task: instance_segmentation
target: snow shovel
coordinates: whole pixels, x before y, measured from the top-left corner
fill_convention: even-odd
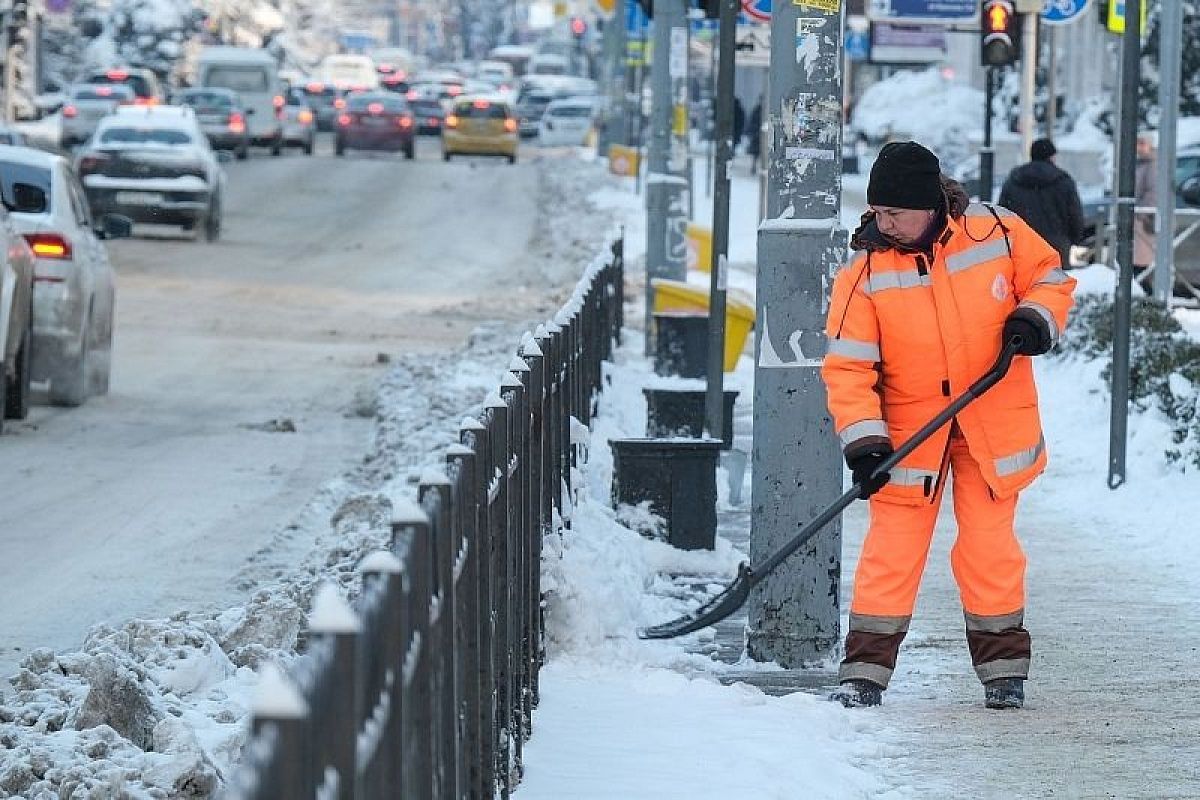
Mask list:
[[[786,544],[753,570],[746,561],[740,564],[736,578],[729,586],[693,612],[672,621],[638,630],[639,639],[664,639],[678,637],[723,620],[741,607],[754,587],[846,508],[859,498],[861,487],[856,482],[836,501],[813,520]],[[1003,378],[1023,340],[1016,335],[1008,340],[992,367],[964,392],[898,448],[876,468],[874,475],[889,471],[962,410]]]

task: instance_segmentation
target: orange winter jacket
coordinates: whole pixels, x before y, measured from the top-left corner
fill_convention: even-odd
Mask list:
[[[932,256],[902,250],[885,241],[858,253],[836,277],[827,319],[828,348],[822,371],[835,426],[847,455],[885,437],[896,447],[907,439],[991,367],[999,352],[1005,319],[1019,304],[1036,312],[1048,325],[1053,341],[1064,327],[1075,283],[1061,268],[1059,254],[1018,217],[1002,207],[966,203],[963,197],[934,243]],[[1047,464],[1030,357],[1016,356],[1006,377],[955,418],[995,497],[1009,497],[1033,481]],[[877,498],[915,506],[932,500],[946,469],[950,425],[946,425],[899,464]]]

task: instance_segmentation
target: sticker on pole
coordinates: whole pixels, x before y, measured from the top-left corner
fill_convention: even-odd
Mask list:
[[[771,21],[772,5],[772,0],[741,0],[741,5],[742,9],[746,14],[754,19],[765,22]]]
[[[1057,25],[1064,25],[1072,23],[1081,18],[1090,4],[1090,0],[1045,0],[1041,16],[1041,21],[1046,24]]]
[[[806,9],[822,11],[828,13],[839,13],[841,6],[841,0],[793,0],[793,4]]]

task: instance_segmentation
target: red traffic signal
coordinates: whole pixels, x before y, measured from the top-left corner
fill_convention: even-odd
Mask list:
[[[578,39],[583,37],[587,30],[587,24],[585,20],[580,17],[573,17],[570,22],[570,29],[573,36]]]
[[[1019,34],[1020,22],[1012,0],[984,0],[982,7],[981,24],[981,64],[985,66],[1006,66],[1014,63],[1018,60],[1020,38]]]

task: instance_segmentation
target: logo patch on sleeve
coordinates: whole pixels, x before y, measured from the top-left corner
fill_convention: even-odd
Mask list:
[[[997,302],[1003,302],[1009,295],[1009,284],[1006,278],[1001,274],[997,274],[992,284],[991,293]]]

